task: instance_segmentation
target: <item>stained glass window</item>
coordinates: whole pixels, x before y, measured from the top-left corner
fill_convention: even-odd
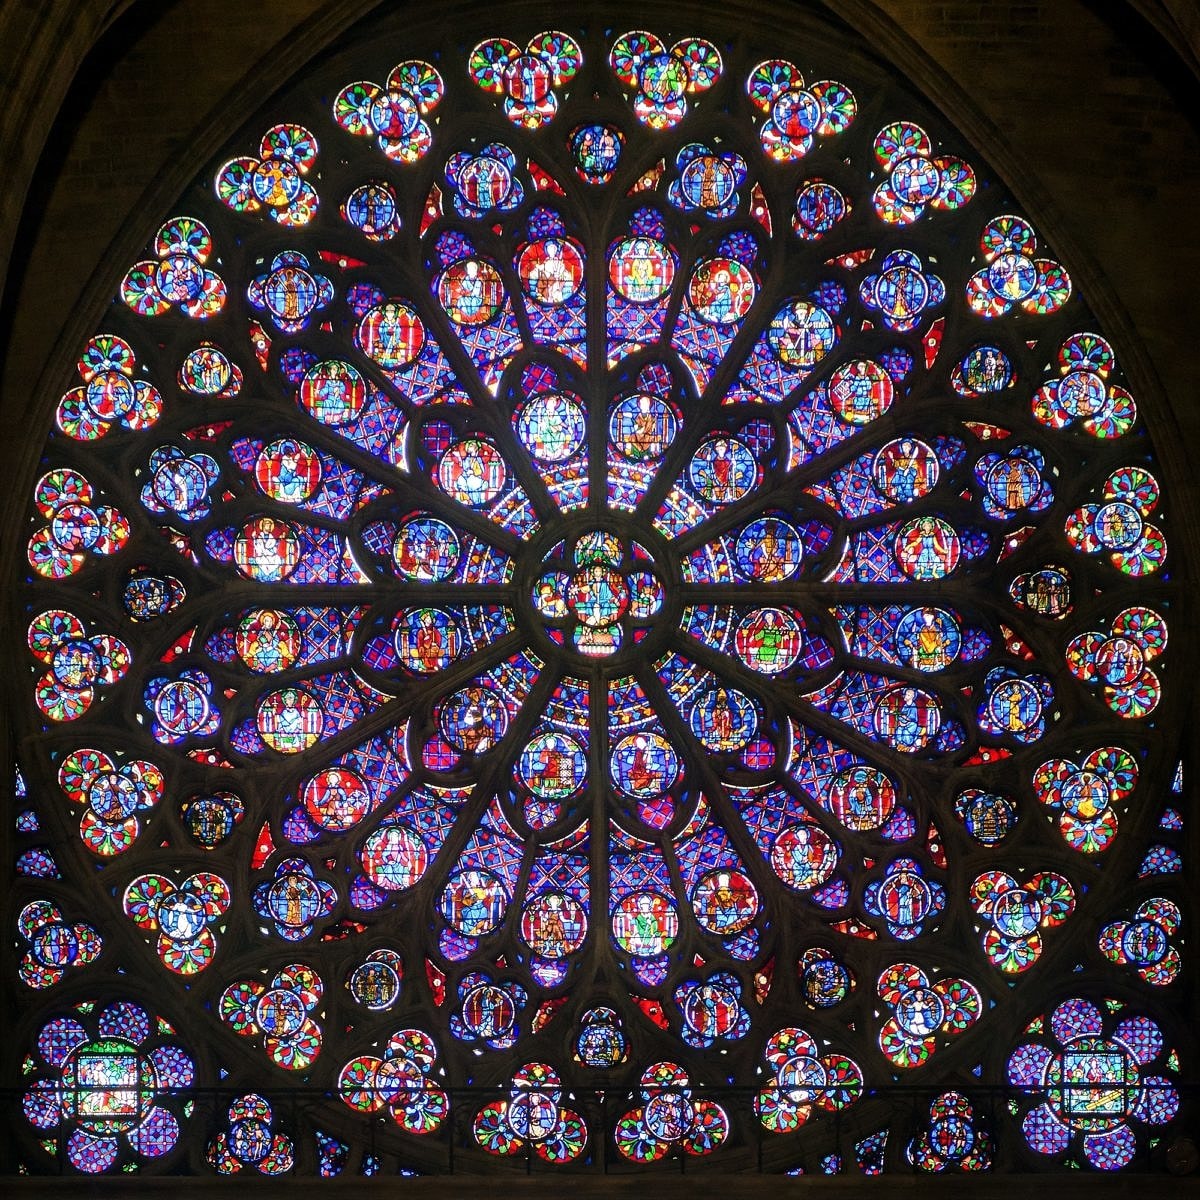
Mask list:
[[[15,838],[24,1169],[362,1175],[496,1169],[633,1170],[667,1160],[814,1174],[1144,1167],[1177,1118],[1185,908],[1178,889],[1184,804],[1170,736],[1167,513],[1145,424],[1117,358],[1055,252],[975,152],[876,65],[720,40],[704,31],[588,30],[386,50],[372,41],[277,100],[155,227],[64,387],[29,508],[25,709]]]

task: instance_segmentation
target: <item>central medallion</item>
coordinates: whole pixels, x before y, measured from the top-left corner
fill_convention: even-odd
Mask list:
[[[606,629],[617,623],[629,608],[630,591],[623,575],[599,562],[594,562],[571,575],[568,586],[567,607],[574,616],[587,627],[594,629]]]
[[[553,641],[590,658],[603,658],[643,639],[663,603],[663,586],[650,553],[640,544],[604,530],[593,529],[555,544],[542,560],[543,571],[533,584],[533,604],[545,623],[547,634]]]

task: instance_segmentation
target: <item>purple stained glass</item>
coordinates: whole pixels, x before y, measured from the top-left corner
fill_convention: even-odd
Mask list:
[[[596,28],[450,46],[414,31],[420,57],[379,56],[389,37],[347,42],[354,69],[315,67],[212,165],[182,214],[160,223],[65,384],[28,512],[28,704],[18,735],[54,764],[16,809],[18,976],[40,1014],[22,1110],[45,1146],[80,1171],[183,1169],[182,1140],[217,1174],[393,1172],[417,1136],[473,1154],[595,1166],[603,1142],[629,1165],[713,1153],[830,1117],[914,1067],[931,1089],[906,1127],[865,1114],[845,1143],[806,1160],[818,1173],[988,1170],[1005,1118],[1035,1153],[1111,1171],[1133,1163],[1180,1106],[1168,1010],[1186,974],[1182,777],[1151,842],[1139,815],[1163,781],[1160,714],[1175,710],[1168,638],[1171,511],[1127,381],[1052,247],[951,131],[902,119],[910,98],[868,75],[840,83],[792,46]],[[230,1091],[202,1136],[175,1090],[224,1085],[241,1038],[248,1055],[319,1093],[321,1133],[264,1094]],[[984,1110],[958,1069],[993,1059],[1003,1043],[1013,1111]],[[174,1026],[134,999],[53,1007],[64,978],[101,996],[169,984]],[[1106,995],[1106,978],[1152,993],[1145,1013]],[[458,1085],[492,1089],[488,1099],[449,1117]],[[606,1128],[581,1096],[595,1086],[613,1098]],[[1029,987],[1060,1002],[1034,1018]]]

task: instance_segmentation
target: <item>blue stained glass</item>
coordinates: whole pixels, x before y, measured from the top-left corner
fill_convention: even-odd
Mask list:
[[[884,1157],[887,1139],[887,1129],[868,1136],[855,1144],[855,1157],[857,1166],[862,1173],[868,1175],[878,1175],[884,1172]]]
[[[1178,851],[1173,848],[1161,845],[1155,845],[1150,847],[1138,870],[1139,879],[1157,875],[1163,875],[1179,873],[1183,870],[1182,859]]]
[[[331,1178],[340,1175],[345,1169],[349,1159],[350,1147],[332,1136],[318,1130],[314,1132],[318,1157],[318,1173],[320,1177]]]
[[[1115,355],[1030,222],[936,130],[893,117],[866,129],[850,87],[734,43],[594,32],[482,40],[464,59],[478,130],[462,125],[463,80],[448,49],[338,82],[308,128],[281,121],[216,166],[197,213],[163,223],[78,362],[33,492],[28,550],[33,706],[18,734],[58,769],[57,805],[17,787],[15,867],[23,890],[60,880],[97,891],[94,914],[32,895],[18,906],[19,979],[49,1004],[65,975],[102,978],[123,921],[147,932],[167,970],[221,981],[179,993],[180,1035],[130,1002],[44,1014],[22,1105],[27,1123],[79,1172],[176,1167],[186,1109],[163,1091],[192,1086],[194,1060],[230,1079],[213,1024],[328,1097],[339,1114],[301,1131],[270,1096],[240,1093],[206,1134],[204,1162],[219,1174],[394,1172],[399,1151],[370,1120],[531,1165],[602,1161],[598,1138],[635,1166],[747,1146],[747,1120],[783,1135],[849,1107],[894,1069],[924,1068],[929,1089],[904,1129],[870,1114],[808,1144],[818,1173],[990,1170],[1002,1120],[927,1062],[982,1063],[976,1018],[995,999],[986,1037],[1005,1036],[1012,1128],[1033,1152],[1107,1171],[1129,1166],[1177,1115],[1179,1062],[1163,1021],[1101,995],[1103,978],[1168,999],[1185,976],[1181,766],[1151,842],[1136,841],[1165,726],[1146,720],[1168,696],[1167,503]],[[997,986],[1025,1013],[1029,979],[1058,1003],[1010,1037]],[[798,1006],[849,1036],[863,1065],[790,1022]],[[576,1094],[598,1080],[617,1103],[606,1129]],[[243,925],[274,951],[230,963]],[[183,845],[206,869],[151,873]],[[129,851],[140,865],[107,890],[95,884]],[[1097,909],[1114,888],[1136,874],[1146,892]],[[704,1090],[720,1082],[755,1091],[724,1106]],[[393,1010],[415,1023],[388,1036],[372,1023]],[[938,956],[965,934],[960,979]],[[458,1085],[495,1089],[467,1113]],[[1064,962],[1088,985],[1062,991]]]
[[[946,904],[946,891],[939,882],[924,878],[916,860],[902,858],[891,861],[882,878],[867,885],[863,905],[867,914],[886,923],[887,930],[895,937],[905,940],[918,936],[924,931],[926,922],[935,922]]]

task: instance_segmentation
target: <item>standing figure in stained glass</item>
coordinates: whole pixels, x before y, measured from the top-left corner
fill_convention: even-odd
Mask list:
[[[919,522],[917,530],[917,547],[913,565],[916,578],[929,579],[936,578],[945,573],[946,563],[950,556],[950,548],[943,525],[937,519],[926,517]]]
[[[553,893],[546,897],[544,904],[538,906],[535,915],[530,944],[535,953],[547,958],[557,958],[561,956],[566,939],[566,931],[563,919],[563,898]]]

